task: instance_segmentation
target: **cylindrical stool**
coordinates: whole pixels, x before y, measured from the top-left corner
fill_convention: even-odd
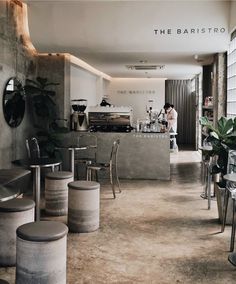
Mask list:
[[[56,172],[51,172],[46,175],[45,180],[45,212],[48,214],[56,216],[65,215],[67,214],[68,210],[68,183],[73,181],[73,176],[71,172],[61,171],[54,171]]]
[[[96,182],[88,181],[76,181],[68,184],[69,189],[68,200],[68,226],[70,231],[75,232],[81,233],[86,232],[91,232],[97,230],[99,227],[100,190],[100,184]]]
[[[28,223],[34,221],[34,210],[35,204],[33,200],[26,199],[20,198],[16,198],[18,199],[13,199],[8,201],[0,202],[0,258],[0,266],[14,266],[16,262],[16,229],[23,224]]]
[[[39,222],[30,223],[20,226],[17,230],[16,255],[16,284],[32,284],[36,283],[51,284],[66,284],[66,262],[67,236],[68,230],[67,226],[62,223],[53,221],[37,221]]]

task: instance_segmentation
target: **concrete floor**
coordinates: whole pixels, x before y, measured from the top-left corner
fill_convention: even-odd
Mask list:
[[[236,268],[227,261],[231,229],[228,225],[224,233],[220,233],[216,203],[213,200],[211,210],[207,210],[207,201],[199,198],[203,188],[200,182],[200,169],[199,156],[197,152],[181,151],[177,154],[171,154],[171,181],[143,180],[122,180],[122,193],[117,195],[117,200],[112,199],[112,194],[108,184],[103,184],[101,192],[101,210],[100,229],[96,232],[85,234],[68,234],[67,284],[74,284],[125,283],[129,284],[136,283],[158,284],[189,283],[193,284],[198,283],[236,283]],[[0,268],[0,278],[7,280],[12,284],[14,283],[15,268]]]

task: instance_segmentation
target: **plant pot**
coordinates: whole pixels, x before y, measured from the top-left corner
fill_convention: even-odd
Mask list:
[[[218,183],[214,183],[214,188],[216,196],[217,202],[218,212],[220,223],[222,223],[223,217],[223,213],[224,197],[226,188],[223,188],[218,185]],[[226,219],[226,224],[228,225],[232,224],[232,218],[233,208],[231,194],[230,192],[229,197],[227,212]]]

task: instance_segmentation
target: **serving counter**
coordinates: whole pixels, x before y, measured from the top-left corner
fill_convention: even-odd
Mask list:
[[[170,180],[170,139],[168,133],[138,133],[132,132],[128,133],[106,132],[94,132],[93,134],[97,136],[97,140],[98,144],[97,149],[97,162],[107,162],[109,161],[112,144],[115,139],[120,138],[120,146],[118,154],[118,172],[120,178],[135,179],[151,179]],[[64,136],[63,143],[66,145],[76,144],[80,135],[84,135],[87,133],[75,132],[70,132]],[[64,153],[63,158],[63,164],[66,170],[69,166],[69,160]]]

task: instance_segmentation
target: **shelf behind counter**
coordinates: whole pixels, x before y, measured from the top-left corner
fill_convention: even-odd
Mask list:
[[[118,156],[118,172],[120,178],[135,179],[151,179],[170,180],[170,138],[168,133],[150,133],[132,132],[126,133],[122,132],[93,132],[92,134],[96,135],[98,140],[97,157],[97,162],[105,162],[109,161],[110,154],[113,141],[120,138],[120,146]],[[76,143],[78,136],[87,134],[80,132],[71,132],[66,134],[63,143],[67,144],[67,145]],[[65,158],[64,164],[68,164]]]

